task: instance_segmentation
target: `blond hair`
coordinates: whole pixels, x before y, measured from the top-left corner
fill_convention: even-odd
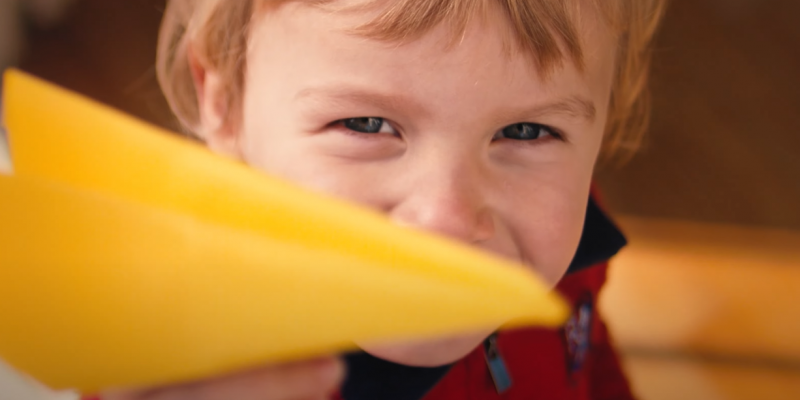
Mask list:
[[[250,24],[254,16],[264,8],[295,0],[170,0],[162,22],[157,61],[158,78],[169,104],[182,125],[191,133],[198,128],[200,118],[197,96],[188,57],[189,53],[220,74],[228,89],[223,100],[228,111],[226,123],[235,123],[240,119]],[[575,24],[574,11],[570,6],[581,0],[395,0],[388,2],[377,0],[373,3],[382,6],[381,12],[372,21],[355,29],[357,33],[380,40],[397,41],[418,37],[444,21],[452,25],[454,36],[463,32],[472,17],[492,4],[501,6],[505,12],[518,45],[533,61],[539,72],[546,75],[566,59],[571,60],[579,69],[583,67],[583,52]],[[650,105],[647,83],[649,71],[651,43],[667,0],[591,0],[618,36],[617,64],[602,152],[605,156],[622,153],[632,154],[639,146],[649,123]],[[315,6],[329,2],[322,0],[313,0]]]

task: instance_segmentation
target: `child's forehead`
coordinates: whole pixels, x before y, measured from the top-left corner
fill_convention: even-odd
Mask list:
[[[606,28],[612,25],[610,7],[617,1],[577,0],[261,0],[255,5],[258,13],[267,13],[276,8],[291,3],[300,8],[309,7],[329,13],[331,17],[343,16],[354,22],[342,27],[350,33],[373,39],[401,44],[411,42],[435,30],[440,31],[444,30],[449,34],[447,46],[458,44],[468,29],[476,24],[487,24],[506,32],[503,48],[507,55],[522,53],[530,57],[540,75],[545,76],[565,63],[573,63],[579,71],[584,69],[584,50],[586,36],[597,31],[599,27]]]
[[[355,35],[369,35],[360,29],[376,21],[387,23],[375,17],[378,13],[359,10],[330,8],[307,8],[303,2],[292,2],[263,16],[255,28],[247,63],[252,63],[251,71],[273,71],[258,75],[257,81],[270,81],[270,75],[299,77],[286,95],[286,99],[301,99],[308,110],[343,108],[342,104],[389,105],[375,109],[414,110],[403,113],[443,121],[464,121],[480,116],[493,120],[532,120],[530,110],[539,110],[544,103],[553,114],[587,116],[584,120],[595,121],[594,116],[604,114],[612,79],[614,51],[601,53],[612,54],[600,60],[594,55],[600,47],[612,49],[594,37],[589,37],[585,72],[570,63],[546,77],[537,71],[533,63],[524,56],[503,57],[504,31],[496,28],[497,24],[504,24],[507,18],[495,10],[486,14],[493,24],[471,24],[463,33],[457,45],[443,51],[449,34],[444,20],[415,36],[410,36],[396,45],[352,35],[348,30],[356,29]],[[289,88],[290,84],[283,80],[280,87]],[[491,13],[499,16],[492,20]]]

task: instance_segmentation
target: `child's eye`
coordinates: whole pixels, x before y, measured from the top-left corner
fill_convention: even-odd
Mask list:
[[[493,140],[504,139],[527,141],[542,139],[549,137],[559,139],[560,135],[551,128],[544,125],[532,123],[519,123],[510,125],[497,132],[493,138]]]
[[[385,133],[395,135],[397,134],[396,130],[382,118],[376,117],[359,117],[357,118],[351,118],[340,120],[339,123],[345,128],[356,132],[370,134]]]

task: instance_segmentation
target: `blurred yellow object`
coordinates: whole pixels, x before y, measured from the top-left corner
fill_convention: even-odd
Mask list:
[[[74,388],[87,393],[108,387],[152,385],[195,379],[270,362],[282,361],[352,349],[354,341],[375,342],[426,338],[509,324],[559,325],[567,315],[567,306],[526,268],[441,238],[394,225],[384,216],[323,195],[306,191],[209,152],[205,148],[18,72],[5,73],[5,122],[9,135],[14,174],[0,179],[0,358],[54,388]]]

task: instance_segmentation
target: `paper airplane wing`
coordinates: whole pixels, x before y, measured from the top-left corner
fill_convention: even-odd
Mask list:
[[[151,385],[194,379],[262,364],[351,349],[353,341],[384,341],[431,337],[496,326],[512,321],[527,324],[558,325],[566,317],[567,306],[534,275],[520,266],[429,234],[397,227],[381,215],[290,185],[208,152],[204,148],[18,72],[6,73],[4,105],[15,175],[0,178],[0,357],[53,388],[74,388],[87,392],[109,387]]]

